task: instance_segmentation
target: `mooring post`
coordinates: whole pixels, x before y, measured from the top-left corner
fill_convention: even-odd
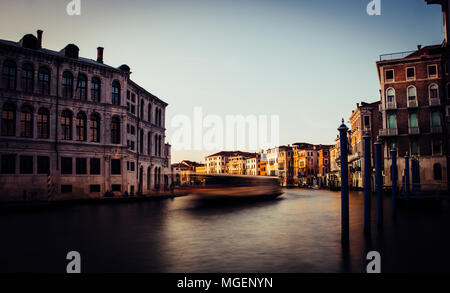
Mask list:
[[[409,175],[410,177],[409,162],[409,156],[407,152],[404,158],[405,158],[405,169],[404,173],[405,179],[405,193],[406,197],[409,197],[410,187],[410,180]]]
[[[371,163],[371,136],[366,132],[363,136],[364,144],[364,232],[366,235],[370,235],[371,227],[371,176],[372,172]]]
[[[342,123],[338,129],[340,134],[340,162],[341,174],[341,241],[344,246],[349,246],[349,202],[348,179],[348,141],[347,137],[348,127],[344,123],[344,119],[342,119]]]
[[[395,217],[396,213],[396,200],[397,194],[396,196],[397,190],[397,150],[395,146],[390,150],[392,163],[391,170],[392,192],[392,216]]]
[[[381,227],[383,222],[383,208],[382,187],[382,174],[381,161],[382,163],[381,156],[381,149],[382,143],[378,138],[375,144],[375,148],[376,180],[376,186],[377,208],[377,223],[379,227]]]

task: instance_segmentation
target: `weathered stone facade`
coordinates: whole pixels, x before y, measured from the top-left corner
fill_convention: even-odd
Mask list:
[[[98,197],[110,192],[115,195],[130,194],[148,194],[171,186],[170,145],[165,144],[165,110],[168,104],[148,92],[130,79],[130,69],[126,64],[116,68],[103,64],[103,48],[99,48],[97,61],[78,57],[78,48],[72,43],[59,52],[42,48],[42,32],[38,31],[38,37],[26,35],[18,42],[0,40],[0,67],[2,71],[0,90],[1,131],[0,136],[0,200],[49,199],[64,199]]]

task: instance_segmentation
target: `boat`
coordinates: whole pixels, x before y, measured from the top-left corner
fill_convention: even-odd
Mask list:
[[[228,175],[230,174],[216,175],[209,174],[207,175],[196,175],[196,180],[195,181],[200,183],[200,186],[196,186],[189,191],[199,199],[228,199],[233,200],[272,199],[277,197],[283,194],[282,190],[280,186],[278,177],[260,176]]]

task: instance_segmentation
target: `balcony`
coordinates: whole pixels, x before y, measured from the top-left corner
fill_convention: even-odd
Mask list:
[[[418,135],[420,133],[419,128],[420,127],[409,127],[408,132],[410,135]]]
[[[430,104],[430,106],[440,106],[441,104],[439,98],[430,98],[429,102]]]
[[[380,137],[393,136],[397,136],[398,134],[398,128],[387,128],[385,129],[380,129],[379,131],[379,135]]]
[[[385,106],[381,104],[379,106],[379,110],[380,112],[384,110],[396,110],[397,108],[397,106],[395,102],[387,102]]]
[[[415,100],[408,100],[407,107],[410,108],[416,108],[418,107],[418,103],[417,99],[413,99]]]
[[[431,126],[431,133],[435,134],[439,134],[442,133],[442,126]]]

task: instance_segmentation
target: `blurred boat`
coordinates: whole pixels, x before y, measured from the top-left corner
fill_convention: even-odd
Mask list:
[[[247,200],[254,199],[264,199],[275,198],[279,196],[283,193],[277,177],[259,176],[253,176],[231,175],[225,174],[227,175],[196,175],[196,182],[201,183],[197,186],[190,189],[191,193],[201,199],[243,199]]]

